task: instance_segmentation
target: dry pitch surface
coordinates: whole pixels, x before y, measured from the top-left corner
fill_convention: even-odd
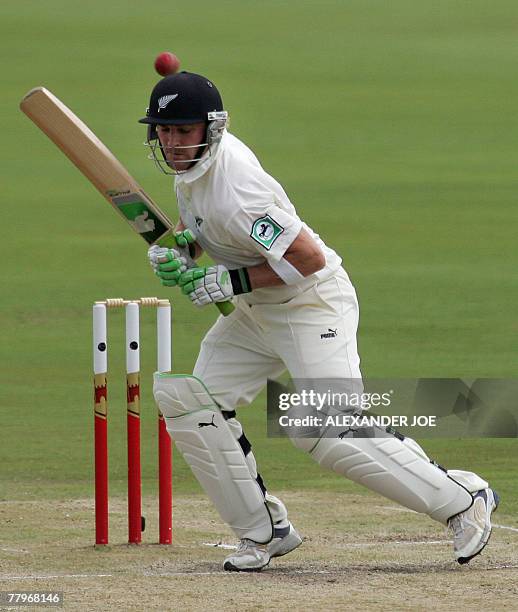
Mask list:
[[[228,550],[205,544],[236,543],[203,496],[175,497],[174,544],[168,548],[149,543],[138,546],[124,545],[126,525],[125,499],[114,500],[111,504],[111,546],[97,551],[93,546],[93,500],[11,502],[0,502],[0,590],[64,590],[64,610],[303,610],[384,609],[407,610],[456,610],[490,606],[494,609],[518,609],[518,526],[515,519],[499,512],[494,515],[496,527],[486,551],[467,566],[461,567],[453,561],[449,533],[438,524],[372,495],[340,495],[317,492],[298,493],[286,492],[282,497],[288,503],[292,519],[305,539],[298,551],[274,561],[260,574],[231,574],[221,571],[221,562]],[[144,499],[148,526],[143,538],[147,543],[156,540],[155,499]]]

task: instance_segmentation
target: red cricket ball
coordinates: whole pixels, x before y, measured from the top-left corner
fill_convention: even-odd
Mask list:
[[[180,62],[176,55],[172,53],[168,52],[162,52],[157,56],[155,60],[154,65],[156,72],[162,76],[165,76],[173,74],[177,72],[180,66]]]

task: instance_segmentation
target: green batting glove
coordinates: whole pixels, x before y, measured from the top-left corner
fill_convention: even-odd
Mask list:
[[[189,229],[184,230],[176,233],[175,236],[176,244],[181,248],[185,248],[192,244],[196,243],[196,237],[194,233]]]
[[[211,303],[227,301],[234,295],[230,274],[226,267],[222,265],[193,268],[182,273],[178,279],[178,283],[184,294],[188,295],[192,302],[198,306],[202,306]]]
[[[180,252],[175,249],[170,249],[163,247],[159,247],[155,245],[148,250],[148,259],[155,273],[159,278],[161,282],[164,286],[172,287],[177,285],[181,273],[187,270],[187,259]]]

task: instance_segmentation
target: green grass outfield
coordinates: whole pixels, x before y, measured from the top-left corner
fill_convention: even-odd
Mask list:
[[[210,75],[220,88],[231,117],[232,131],[253,147],[266,167],[282,182],[301,214],[341,256],[358,290],[361,307],[360,349],[365,376],[515,377],[517,373],[518,291],[518,152],[517,5],[512,1],[430,2],[410,0],[237,1],[160,2],[3,0],[0,4],[2,74],[0,164],[2,191],[2,290],[0,500],[93,496],[92,469],[91,303],[108,296],[158,295],[174,299],[175,371],[190,373],[202,335],[215,318],[215,309],[197,310],[174,291],[163,290],[149,271],[144,245],[60,152],[18,110],[19,100],[32,86],[45,85],[65,101],[106,143],[153,196],[175,217],[170,181],[145,160],[143,127],[135,123],[145,110],[149,91],[157,79],[151,64],[156,53],[167,48],[179,54],[184,68]],[[266,439],[264,396],[240,414],[256,450],[263,474],[271,488],[360,490],[321,469],[284,441]],[[517,514],[516,477],[518,446],[515,440],[445,441],[427,442],[426,449],[444,465],[477,470],[501,491],[506,514]],[[123,351],[114,338],[112,346],[110,429],[113,492],[123,492],[125,480]],[[156,442],[145,445],[155,429],[155,412],[148,386],[144,404],[144,491],[154,492]],[[149,313],[142,331],[146,381],[150,380],[154,360],[153,323]],[[175,461],[175,487],[178,494],[198,489],[179,457]],[[122,338],[122,317],[114,314],[113,332]]]

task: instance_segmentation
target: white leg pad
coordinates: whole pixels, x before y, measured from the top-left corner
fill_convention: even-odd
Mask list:
[[[450,477],[458,483],[465,488],[471,493],[475,493],[479,491],[484,489],[489,488],[489,483],[477,475],[473,473],[460,470],[448,470],[447,473]]]
[[[320,464],[414,511],[423,513],[440,522],[447,524],[448,519],[470,507],[472,503],[472,497],[460,477],[458,482],[454,479],[453,472],[449,474],[429,460],[424,452],[416,442],[408,438],[401,440],[395,436],[379,438],[323,438],[319,440],[304,438],[292,438],[292,442],[298,447],[308,452]],[[480,483],[486,482],[479,479]]]
[[[251,474],[242,449],[232,433],[220,410],[202,382],[193,376],[155,373],[153,393],[159,409],[162,413],[169,433],[199,482],[223,519],[240,539],[247,538],[259,543],[268,543],[273,535],[272,520],[259,485]]]

